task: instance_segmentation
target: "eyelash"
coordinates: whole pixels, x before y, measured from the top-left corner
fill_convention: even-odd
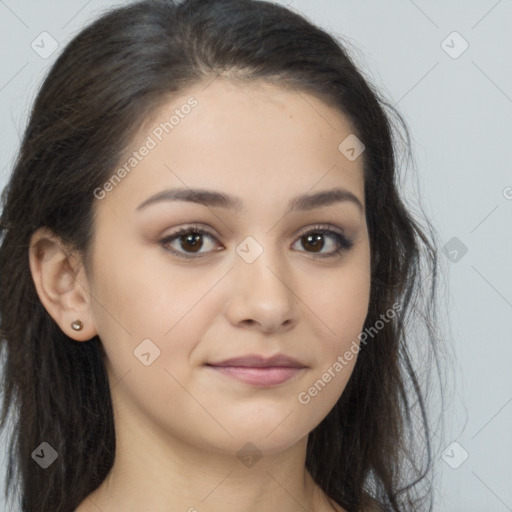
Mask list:
[[[351,249],[354,243],[353,240],[349,239],[344,235],[338,232],[319,225],[320,226],[315,226],[299,235],[299,239],[307,235],[313,234],[328,235],[332,236],[338,248],[332,252],[325,255],[316,255],[315,258],[334,258]],[[205,235],[213,239],[216,239],[214,235],[198,226],[192,225],[180,229],[160,240],[161,246],[166,250],[171,252],[179,258],[188,259],[196,259],[201,258],[200,253],[195,253],[200,255],[189,256],[169,247],[168,244],[184,235],[189,234]]]

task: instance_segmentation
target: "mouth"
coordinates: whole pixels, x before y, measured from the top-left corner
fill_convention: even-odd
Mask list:
[[[224,360],[219,362],[209,363],[206,366],[223,375],[240,381],[253,386],[264,387],[274,386],[286,382],[304,370],[307,366],[292,358],[281,354],[268,358],[257,355],[251,355]]]

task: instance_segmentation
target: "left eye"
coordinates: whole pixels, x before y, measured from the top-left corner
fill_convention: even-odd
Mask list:
[[[313,248],[310,252],[315,254],[320,258],[333,257],[341,253],[350,249],[353,245],[353,241],[348,239],[345,235],[324,227],[317,227],[303,233],[295,243],[300,242],[303,246]],[[187,259],[198,258],[192,254],[208,253],[208,251],[201,251],[204,245],[202,239],[205,237],[213,241],[217,239],[210,233],[200,228],[190,227],[185,227],[175,232],[161,240],[160,243],[163,247],[179,257]],[[335,247],[330,251],[326,252],[322,252],[326,245],[325,238],[331,239],[331,244]],[[175,242],[179,242],[179,249],[172,246]]]
[[[348,239],[345,235],[329,229],[323,228],[316,228],[305,233],[298,239],[305,245],[307,245],[313,248],[313,253],[319,253],[318,257],[331,257],[336,256],[350,249],[353,245],[353,241]],[[320,252],[325,246],[325,237],[329,238],[333,241],[331,245],[334,245],[334,249],[325,253],[321,253]]]

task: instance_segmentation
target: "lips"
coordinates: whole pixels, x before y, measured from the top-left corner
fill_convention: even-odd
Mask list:
[[[290,357],[282,354],[279,354],[268,358],[258,355],[249,355],[225,360],[218,362],[208,363],[209,366],[224,367],[239,367],[262,368],[280,367],[295,368],[304,368],[305,365]]]
[[[306,366],[293,358],[281,354],[268,358],[258,355],[249,355],[206,364],[216,373],[256,387],[269,387],[281,384],[291,379],[302,371]]]

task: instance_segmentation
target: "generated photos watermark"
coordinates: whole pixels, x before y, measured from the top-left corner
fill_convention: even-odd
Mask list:
[[[306,405],[325,388],[328,383],[348,365],[361,350],[361,345],[366,345],[368,341],[368,335],[372,338],[401,310],[402,306],[399,302],[395,302],[392,307],[383,314],[380,315],[380,319],[376,321],[374,325],[366,328],[358,335],[359,343],[355,340],[353,340],[349,350],[345,351],[344,355],[339,355],[333,363],[307,390],[303,391],[298,394],[298,400],[301,404]]]
[[[106,194],[111,191],[154,149],[155,149],[165,136],[172,132],[192,111],[198,104],[197,98],[191,97],[186,102],[178,108],[174,109],[174,114],[166,121],[153,128],[150,134],[140,148],[131,155],[123,165],[119,167],[105,183],[101,187],[97,187],[94,191],[95,198],[100,200],[106,197]]]

